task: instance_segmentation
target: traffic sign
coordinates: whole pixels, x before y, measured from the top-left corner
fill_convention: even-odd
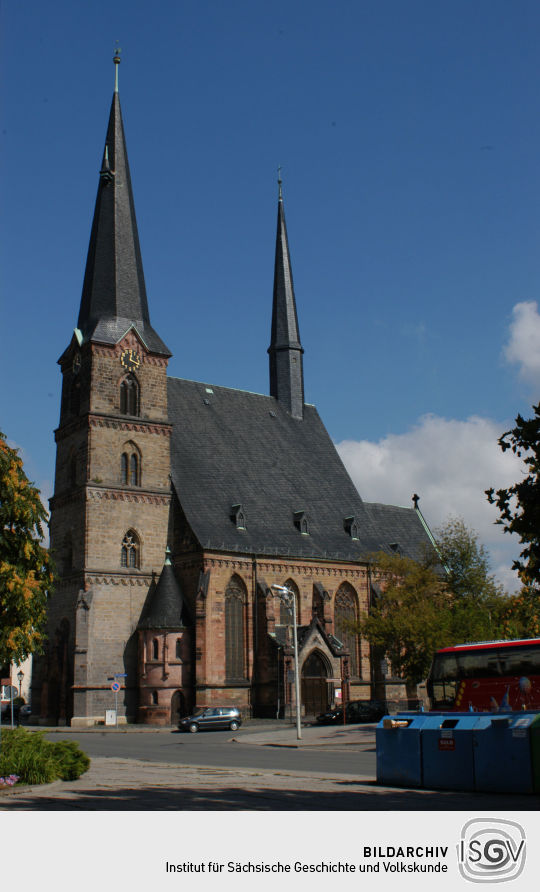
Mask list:
[[[0,699],[4,701],[9,701],[13,698],[14,700],[18,695],[18,691],[16,687],[12,685],[6,685],[1,688],[1,695]]]
[[[118,682],[114,682],[111,686],[111,690],[114,692],[118,692],[119,691],[121,686],[120,685]]]

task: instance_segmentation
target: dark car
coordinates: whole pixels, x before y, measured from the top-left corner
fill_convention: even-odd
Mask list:
[[[19,722],[27,719],[31,713],[31,706],[22,703],[14,701],[13,708],[13,716],[14,722]],[[3,724],[11,724],[11,702],[2,702],[1,707],[1,720]]]
[[[346,723],[348,724],[376,722],[389,712],[388,706],[384,701],[374,700],[367,700],[363,701],[351,701],[346,704]],[[337,707],[317,716],[317,722],[320,724],[336,724],[343,723],[343,711],[342,707]]]
[[[234,731],[241,725],[242,721],[240,710],[235,707],[199,707],[190,715],[181,719],[179,723],[179,730],[188,731],[194,733],[200,730],[221,730],[226,729]]]

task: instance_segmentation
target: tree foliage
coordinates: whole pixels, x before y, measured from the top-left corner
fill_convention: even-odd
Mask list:
[[[373,646],[385,652],[395,673],[406,679],[409,689],[426,678],[435,650],[466,641],[498,637],[503,631],[502,614],[509,601],[489,574],[489,563],[484,547],[479,545],[476,533],[468,529],[460,518],[450,520],[437,533],[438,556],[434,552],[426,553],[425,560],[417,561],[395,554],[378,553],[372,556],[372,572],[380,590],[369,613],[360,620],[358,630]]]
[[[451,626],[454,643],[481,640],[497,637],[502,633],[502,613],[508,600],[501,587],[489,572],[489,559],[485,546],[479,543],[476,532],[468,528],[461,517],[453,517],[448,519],[445,525],[435,531],[435,538],[439,555],[446,572],[446,580],[451,596]]]
[[[512,639],[523,638],[535,638],[540,637],[540,602],[538,589],[533,586],[524,586],[519,593],[508,599],[501,613],[501,618],[504,638]]]
[[[520,554],[520,559],[514,561],[513,566],[525,587],[533,586],[540,589],[540,403],[533,407],[534,417],[526,420],[519,414],[516,419],[516,426],[502,435],[498,442],[503,452],[509,449],[525,463],[528,473],[523,480],[505,489],[500,489],[495,492],[493,488],[486,491],[488,501],[499,509],[500,515],[497,523],[503,526],[505,532],[516,533],[524,547]]]
[[[449,590],[443,577],[435,571],[431,561],[417,562],[407,557],[379,552],[372,556],[372,569],[380,591],[369,613],[360,620],[359,631],[372,645],[384,651],[392,666],[393,672],[406,679],[408,685],[413,686],[426,677],[435,650],[449,642]]]
[[[42,545],[43,525],[47,516],[39,497],[39,491],[28,481],[18,452],[7,445],[4,435],[0,431],[0,665],[12,661],[19,663],[31,653],[41,650],[44,637],[47,596],[53,582],[53,570],[49,553]]]

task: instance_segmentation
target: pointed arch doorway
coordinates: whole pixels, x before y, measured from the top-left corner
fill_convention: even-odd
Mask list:
[[[171,725],[177,725],[180,718],[187,714],[186,701],[183,691],[178,690],[173,693],[171,700]]]
[[[328,698],[329,694],[328,687],[329,667],[320,653],[313,651],[303,664],[301,676],[302,689],[301,696],[306,715],[317,715],[327,710],[329,706]]]

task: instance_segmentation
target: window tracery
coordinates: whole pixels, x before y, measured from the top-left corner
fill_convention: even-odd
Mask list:
[[[235,575],[230,579],[225,592],[225,637],[226,679],[245,679],[245,624],[246,590],[245,585],[239,577]]]
[[[358,677],[359,673],[358,650],[358,636],[353,626],[357,619],[357,598],[355,590],[350,584],[345,582],[337,590],[334,603],[334,634],[343,644],[349,652],[349,668],[351,676]]]
[[[137,533],[133,530],[129,530],[125,535],[122,541],[121,550],[121,566],[125,568],[136,569],[140,569],[140,541]]]
[[[123,379],[120,385],[120,414],[136,416],[140,415],[140,389],[138,381],[135,375],[131,374]]]

